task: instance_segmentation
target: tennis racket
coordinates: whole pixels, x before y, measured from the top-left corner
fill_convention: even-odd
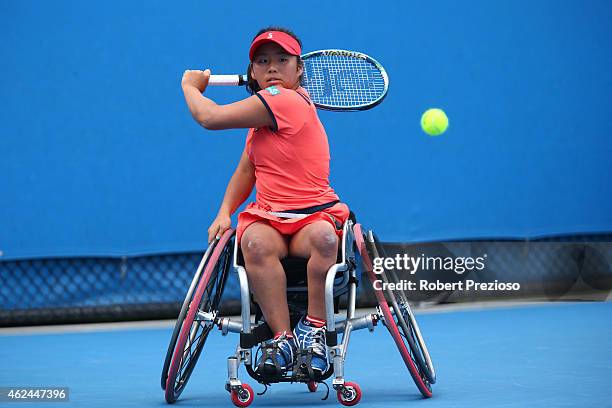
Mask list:
[[[366,54],[344,50],[330,49],[310,52],[301,56],[304,64],[304,71],[302,85],[308,92],[313,102],[317,108],[326,110],[341,111],[368,110],[379,104],[386,96],[389,85],[389,79],[387,73],[380,63]],[[247,84],[247,75],[211,75],[208,85],[221,85],[238,86]]]

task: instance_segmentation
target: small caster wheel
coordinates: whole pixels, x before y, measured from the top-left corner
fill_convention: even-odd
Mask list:
[[[251,387],[247,384],[243,384],[239,389],[231,389],[231,399],[234,405],[238,407],[248,407],[253,401],[254,397],[254,393]]]
[[[352,406],[356,405],[360,401],[362,394],[360,387],[357,383],[349,382],[345,382],[344,387],[341,389],[337,390],[337,396],[338,400],[342,405],[347,406]]]
[[[308,389],[311,392],[316,392],[318,387],[318,383],[314,381],[310,381],[307,383]]]

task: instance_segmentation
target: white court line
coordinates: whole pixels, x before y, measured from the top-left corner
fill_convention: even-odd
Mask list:
[[[60,325],[32,326],[0,328],[0,336],[23,335],[34,335],[57,334],[92,332],[102,332],[122,330],[152,330],[172,328],[175,324],[175,320],[172,319],[168,320],[115,322]],[[460,303],[437,305],[430,305],[412,306],[415,315],[424,314],[449,313],[459,311],[479,311],[492,309],[525,307],[540,306],[553,306],[564,305],[583,302],[562,301],[556,302],[527,300],[525,301],[495,301]],[[375,308],[356,309],[356,315],[360,315],[376,312]],[[347,314],[341,312],[338,316],[341,318]],[[239,316],[235,316],[234,319],[239,319]]]
[[[0,328],[0,336],[9,335],[23,335],[46,334],[61,334],[70,333],[93,332],[98,332],[122,330],[157,329],[163,329],[175,326],[175,320],[159,320],[155,321],[134,321],[120,322],[98,323],[71,324],[61,325],[28,326],[16,327]]]

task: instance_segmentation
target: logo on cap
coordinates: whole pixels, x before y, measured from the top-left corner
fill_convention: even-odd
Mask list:
[[[273,37],[273,33],[271,32],[269,32],[267,37],[268,39],[272,39]]]

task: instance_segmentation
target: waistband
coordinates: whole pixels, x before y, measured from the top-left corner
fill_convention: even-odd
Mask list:
[[[336,200],[331,202],[315,206],[302,209],[290,210],[285,210],[281,211],[282,213],[297,214],[312,214],[323,210],[332,207],[341,201],[337,200]]]

